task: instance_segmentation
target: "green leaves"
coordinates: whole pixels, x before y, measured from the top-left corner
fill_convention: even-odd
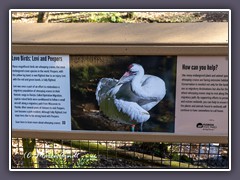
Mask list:
[[[78,160],[74,165],[73,168],[89,168],[92,166],[90,165],[97,161],[97,156],[94,154],[87,154],[85,155],[84,155],[80,158]]]
[[[103,12],[99,13],[92,13],[89,19],[89,22],[105,23],[109,22],[114,23],[122,23],[123,21],[122,16],[121,18],[122,14],[121,13],[115,12]]]
[[[52,165],[51,164],[50,168],[91,168],[91,165],[98,160],[96,155],[94,154],[86,154],[79,157],[77,156],[79,155],[65,155],[58,153],[60,154],[48,154],[47,156],[48,161],[50,161]]]

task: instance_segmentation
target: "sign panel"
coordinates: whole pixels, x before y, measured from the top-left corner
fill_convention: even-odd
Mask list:
[[[48,130],[71,130],[71,123],[70,119],[71,115],[70,104],[70,92],[69,69],[69,56],[51,55],[13,55],[12,58],[12,129],[25,129]]]
[[[12,55],[12,128],[19,129],[60,130],[116,131],[129,132],[152,132],[156,133],[163,132],[174,133],[228,135],[228,58],[221,56],[126,56],[73,56],[33,55]]]
[[[179,56],[177,62],[177,72],[176,95],[176,115],[175,122],[176,132],[184,133],[209,134],[215,134],[228,135],[228,61],[227,57],[221,56],[212,56],[208,57],[202,56],[195,57],[187,56]]]

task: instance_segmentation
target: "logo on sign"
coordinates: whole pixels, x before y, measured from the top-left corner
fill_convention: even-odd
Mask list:
[[[203,124],[201,123],[197,123],[196,127],[199,128],[203,128]]]
[[[217,128],[217,126],[213,123],[200,123],[200,122],[196,124],[196,127],[200,129],[208,131],[209,130],[213,130]]]

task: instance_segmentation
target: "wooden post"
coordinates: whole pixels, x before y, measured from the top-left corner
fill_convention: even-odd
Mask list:
[[[23,141],[24,158],[24,167],[27,168],[32,168],[30,167],[38,168],[38,163],[37,152],[35,146],[36,144],[35,139],[29,138],[25,138],[21,140]]]

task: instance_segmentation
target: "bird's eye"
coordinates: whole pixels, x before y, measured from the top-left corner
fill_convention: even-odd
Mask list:
[[[130,71],[132,75],[136,75],[137,73],[137,71]]]

